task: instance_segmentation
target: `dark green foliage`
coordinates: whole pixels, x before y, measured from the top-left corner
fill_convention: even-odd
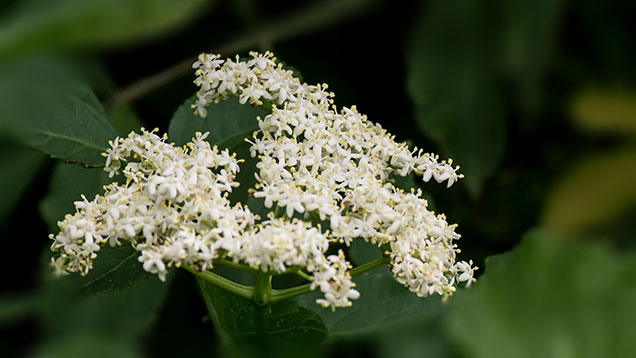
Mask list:
[[[106,357],[112,354],[139,355],[142,348],[139,344],[141,338],[157,319],[157,312],[170,285],[154,278],[142,281],[126,290],[88,295],[80,288],[74,280],[61,279],[50,279],[44,286],[39,307],[38,317],[46,335],[47,339],[35,347],[35,355],[57,355],[64,356],[68,354],[82,356],[95,356]]]
[[[472,194],[477,195],[484,180],[497,168],[505,149],[505,122],[502,101],[498,94],[493,60],[494,54],[491,22],[493,15],[483,3],[468,0],[464,1],[434,1],[422,8],[421,15],[414,32],[408,57],[409,73],[407,84],[409,93],[415,109],[416,123],[422,132],[433,139],[441,148],[444,153],[452,157],[461,167],[466,176],[465,181]]]
[[[0,160],[2,165],[0,219],[3,224],[3,276],[11,287],[0,295],[0,348],[5,356],[110,357],[197,355],[245,356],[504,357],[632,357],[636,316],[635,201],[633,192],[635,53],[632,3],[615,1],[516,1],[436,0],[413,2],[319,0],[308,4],[244,1],[232,5],[202,0],[9,0],[0,5]],[[239,104],[236,97],[209,106],[207,119],[194,116],[191,106],[196,89],[189,66],[197,53],[210,51],[246,57],[248,50],[271,50],[309,84],[328,82],[337,106],[354,106],[413,146],[453,159],[467,177],[449,190],[411,176],[393,178],[398,188],[421,188],[462,235],[460,259],[474,258],[480,267],[474,287],[459,290],[446,304],[439,297],[419,298],[395,282],[386,266],[355,277],[361,296],[352,307],[332,311],[315,304],[319,291],[264,308],[204,282],[198,291],[195,278],[183,269],[170,274],[165,283],[144,271],[131,246],[102,248],[89,275],[51,278],[48,232],[57,233],[57,221],[75,210],[73,204],[84,193],[89,201],[111,181],[100,167],[109,141],[145,126],[169,133],[169,141],[182,146],[198,131],[211,133],[207,140],[244,158],[231,198],[263,216],[269,211],[247,191],[254,186],[255,163],[244,139],[257,129],[256,116],[267,115],[262,108]],[[381,256],[381,249],[357,241],[345,251],[357,266]],[[219,274],[252,283],[227,267],[216,266]],[[525,232],[540,224],[543,231],[532,231],[516,246]],[[567,238],[554,234],[558,231],[583,234]],[[276,282],[281,288],[304,280]]]
[[[380,267],[356,277],[353,277],[361,296],[359,300],[355,301],[352,307],[333,311],[329,308],[323,308],[314,302],[321,295],[320,291],[299,297],[297,301],[306,307],[317,312],[324,321],[331,336],[341,338],[349,336],[372,336],[389,330],[411,321],[426,321],[435,317],[443,311],[443,306],[439,297],[434,297],[423,299],[418,297],[396,282],[386,267]]]
[[[127,43],[163,32],[192,18],[205,4],[206,0],[191,0],[175,2],[168,0],[61,0],[52,2],[44,0],[28,0],[19,2],[12,11],[5,14],[0,31],[0,59],[17,56],[27,52],[43,49],[92,48]]]
[[[195,132],[210,133],[207,139],[210,143],[219,145],[221,149],[225,147],[235,150],[244,143],[244,138],[251,138],[251,133],[258,129],[256,118],[258,116],[264,117],[267,113],[261,108],[248,105],[242,105],[238,102],[238,98],[229,98],[209,106],[207,116],[203,118],[194,114],[194,109],[190,107],[196,100],[196,95],[184,102],[173,115],[168,131],[169,139],[178,145],[182,145],[191,140]]]
[[[524,237],[520,245],[511,252],[490,258],[486,263],[485,273],[475,287],[458,293],[452,300],[452,308],[448,323],[452,335],[471,357],[594,357],[603,356],[628,357],[636,354],[632,340],[633,333],[636,328],[636,310],[633,303],[636,298],[636,257],[632,255],[622,257],[596,245],[588,245],[539,232],[532,232]]]
[[[0,223],[4,225],[11,216],[11,212],[18,202],[41,168],[45,161],[46,156],[40,152],[30,148],[5,146],[0,149],[0,161],[4,166],[4,170],[9,173],[13,173],[13,175],[6,175],[0,176],[0,195],[2,195],[3,199],[0,205]]]
[[[53,157],[92,166],[103,166],[104,159],[100,154],[106,150],[108,141],[116,137],[117,133],[109,122],[101,105],[89,87],[81,80],[68,63],[59,58],[43,57],[34,57],[0,68],[0,108],[4,109],[0,122],[0,127],[4,135],[12,135],[17,139],[46,153]]]
[[[86,288],[92,292],[115,291],[125,289],[142,279],[149,279],[156,280],[157,278],[145,271],[138,259],[141,254],[128,244],[124,242],[124,246],[116,247],[104,247],[99,253],[94,263],[94,268],[86,276],[82,277],[74,276],[80,286]]]
[[[303,352],[317,352],[320,343],[324,341],[327,335],[327,329],[321,318],[314,312],[291,301],[283,301],[275,304],[264,306],[257,306],[251,301],[202,280],[198,280],[201,291],[210,315],[218,334],[224,339],[230,350],[260,352],[263,356],[267,356],[271,353],[276,352],[284,355]]]

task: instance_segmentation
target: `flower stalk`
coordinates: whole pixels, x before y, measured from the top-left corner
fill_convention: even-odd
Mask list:
[[[242,285],[214,273],[210,271],[198,271],[184,264],[182,267],[196,276],[210,283],[214,284],[235,294],[250,300],[254,298],[254,287]]]
[[[242,285],[209,271],[199,272],[187,266],[182,267],[203,280],[204,280],[225,289],[242,297],[252,300],[259,306],[263,306],[308,293],[312,291],[311,283],[305,284],[290,288],[278,290],[272,288],[271,283],[273,274],[251,269],[250,273],[256,274],[255,286],[248,286]],[[389,262],[387,257],[383,256],[349,270],[350,276],[356,276]],[[283,273],[294,273],[310,281],[311,277],[302,272],[297,268],[293,268]],[[246,266],[232,263],[233,265]]]
[[[105,153],[105,169],[111,177],[122,174],[126,180],[113,182],[103,188],[105,194],[75,202],[76,211],[58,223],[59,233],[52,236],[52,250],[60,254],[52,263],[60,271],[87,274],[102,248],[127,242],[140,253],[138,259],[145,270],[164,279],[170,268],[182,266],[202,279],[255,302],[260,307],[314,290],[320,290],[324,295],[315,301],[324,307],[348,307],[360,296],[352,277],[388,262],[396,280],[421,297],[437,294],[451,296],[459,283],[471,284],[475,268],[471,262],[456,261],[458,234],[445,216],[429,210],[420,190],[405,191],[395,186],[392,177],[416,174],[426,182],[433,180],[450,186],[463,177],[451,160],[439,160],[438,156],[399,142],[381,126],[372,122],[354,106],[337,108],[327,84],[308,85],[278,62],[271,52],[253,53],[247,58],[221,59],[219,55],[201,54],[193,65],[198,93],[193,108],[195,114],[206,118],[208,105],[236,96],[240,104],[265,107],[269,114],[255,118],[254,131],[237,133],[216,146],[206,140],[208,133],[195,133],[191,141],[181,148],[170,143],[167,138],[146,130],[113,140]],[[238,174],[244,161],[224,146],[235,148],[249,142],[249,155],[257,160],[253,176],[257,182],[247,190],[251,200],[260,200],[263,205],[249,206],[231,201],[233,189],[241,185]],[[363,240],[381,248],[384,256],[353,269],[342,249],[333,254],[333,243],[350,246],[354,240]],[[252,287],[239,284],[209,271],[217,264],[250,273],[256,280]],[[293,273],[311,282],[304,285],[282,290],[272,290],[272,275]]]

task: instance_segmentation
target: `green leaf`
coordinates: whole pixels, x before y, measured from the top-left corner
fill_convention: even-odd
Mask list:
[[[46,340],[38,345],[32,355],[40,357],[84,357],[101,358],[124,357],[137,357],[141,356],[140,350],[135,343],[128,340],[92,332],[78,332],[71,334],[67,334],[51,339]]]
[[[103,193],[103,185],[109,183],[108,174],[102,169],[87,169],[79,166],[62,163],[57,163],[56,167],[54,168],[48,193],[39,204],[39,210],[49,229],[54,233],[57,229],[57,221],[61,220],[66,214],[75,212],[74,202],[81,199],[81,195],[84,194],[88,200],[92,200],[96,194]]]
[[[554,231],[571,233],[582,232],[592,228],[597,228],[608,224],[633,208],[636,203],[636,165],[636,149],[623,149],[585,158],[568,169],[564,176],[555,184],[548,196],[541,220],[542,226]]]
[[[0,161],[3,165],[3,171],[11,175],[0,175],[0,195],[3,199],[0,205],[0,223],[5,223],[10,217],[12,211],[26,190],[32,182],[44,163],[46,156],[39,152],[29,148],[25,148],[17,146],[11,146],[7,145],[0,148]]]
[[[110,356],[121,354],[137,356],[140,350],[139,341],[154,322],[169,286],[172,275],[168,275],[167,282],[161,282],[156,276],[145,273],[137,260],[138,254],[129,246],[112,248],[106,247],[99,252],[93,268],[86,277],[73,274],[63,278],[52,278],[50,266],[45,265],[46,276],[38,296],[42,298],[38,315],[45,340],[35,348],[35,355],[67,355]],[[72,165],[58,163],[53,173],[49,192],[40,204],[40,210],[48,225],[54,229],[57,221],[67,213],[74,213],[73,202],[81,193],[85,193],[89,199],[102,190],[102,185],[109,179],[102,169],[87,169]],[[44,257],[51,257],[47,247]],[[99,342],[107,342],[109,347],[103,347]]]
[[[102,192],[102,186],[110,181],[105,171],[100,169],[89,169],[67,164],[59,163],[53,171],[50,190],[40,203],[40,212],[52,233],[57,231],[57,221],[62,219],[66,214],[75,212],[73,201],[79,200],[82,193],[90,200],[98,193]],[[139,253],[126,243],[120,247],[105,247],[100,250],[96,259],[92,270],[85,276],[71,275],[76,284],[87,289],[91,292],[114,291],[125,289],[137,282],[150,276],[143,268],[138,259]]]
[[[117,332],[122,335],[138,335],[143,333],[152,323],[156,318],[156,313],[162,302],[169,285],[156,278],[144,280],[126,290],[99,294],[85,294],[83,290],[77,290],[74,282],[67,280],[69,285],[75,286],[75,288],[62,288],[57,292],[52,294],[52,305],[59,298],[71,300],[74,304],[64,304],[57,308],[53,316],[58,317],[58,322],[48,321],[49,327],[56,330],[75,330],[88,329],[100,332]],[[59,282],[53,281],[49,284],[63,285]],[[54,317],[47,316],[48,320]]]
[[[614,254],[603,248],[575,240],[565,240],[547,235],[541,232],[534,232],[525,236],[519,246],[510,252],[487,260],[485,272],[478,280],[474,287],[457,293],[452,299],[448,320],[449,334],[473,357],[627,357],[636,356],[636,350],[633,344],[633,333],[636,329],[636,308],[633,303],[636,299],[636,258],[633,253],[627,257]]]
[[[244,143],[244,138],[251,137],[252,132],[258,129],[256,116],[264,117],[268,113],[261,108],[248,105],[242,105],[238,102],[238,98],[232,97],[217,103],[210,104],[207,109],[207,118],[202,118],[195,115],[191,106],[196,100],[196,95],[184,102],[173,115],[168,130],[169,139],[179,145],[189,142],[196,132],[210,132],[207,140],[212,144],[225,144],[225,147],[236,147]]]
[[[499,1],[499,9],[503,23],[500,31],[502,51],[502,67],[513,80],[512,85],[517,88],[520,120],[523,127],[531,129],[535,121],[541,117],[540,106],[546,100],[543,96],[547,91],[544,85],[545,76],[552,59],[554,48],[557,43],[565,1],[561,0],[538,0],[534,1]]]
[[[160,0],[59,0],[53,1],[39,0],[21,1],[14,10],[4,18],[0,30],[0,58],[17,55],[38,49],[80,48],[85,47],[93,48],[130,42],[171,30],[191,19],[200,12],[202,8],[209,1],[203,0],[186,0],[182,1]]]
[[[595,89],[590,88],[582,90],[574,96],[570,105],[571,113],[573,120],[581,127],[594,132],[605,133],[628,134],[632,135],[636,134],[636,93],[613,89],[603,89],[599,88]]]
[[[10,325],[19,320],[21,320],[37,311],[37,309],[41,303],[41,299],[35,295],[17,295],[13,295],[0,298],[0,327],[4,325]]]
[[[442,358],[455,357],[451,354],[452,349],[443,334],[443,330],[438,322],[433,322],[433,324],[405,325],[378,336],[375,341],[380,343],[380,348],[381,356],[388,358],[394,357],[405,358],[422,358],[425,351],[424,357],[429,358]]]
[[[200,279],[197,279],[204,299],[216,330],[221,336],[237,345],[245,345],[270,353],[276,351],[283,352],[313,350],[326,338],[327,332],[324,324],[317,314],[291,301],[286,301],[263,307],[256,307],[252,301],[248,300]]]
[[[443,309],[440,297],[436,296],[425,298],[420,298],[406,288],[396,282],[385,266],[355,277],[356,288],[360,293],[360,298],[354,301],[351,307],[332,310],[328,308],[323,308],[314,302],[322,295],[319,291],[298,297],[297,301],[302,305],[318,313],[324,322],[331,336],[338,338],[354,336],[368,336],[377,334],[414,321],[423,322],[435,318]]]
[[[351,258],[351,262],[356,266],[364,264],[378,258],[382,256],[382,252],[380,248],[376,245],[372,244],[361,239],[357,239],[352,241],[349,250],[349,255]]]
[[[53,58],[31,58],[0,68],[0,108],[4,108],[0,122],[0,128],[4,135],[13,135],[27,144],[41,150],[55,158],[92,165],[103,165],[105,159],[100,155],[106,148],[108,140],[116,138],[117,133],[109,122],[101,105],[93,93],[76,75],[64,60]]]
[[[415,189],[419,188],[417,180],[415,175],[412,173],[406,176],[392,175],[391,178],[395,187],[399,188],[406,191],[410,191],[411,189]]]
[[[94,266],[85,277],[77,275],[72,276],[78,284],[94,293],[100,292],[121,290],[130,287],[138,281],[155,276],[145,271],[138,258],[141,254],[126,242],[123,246],[117,247],[105,247],[100,250],[97,257],[94,262]]]
[[[258,214],[263,218],[265,218],[270,209],[266,208],[264,202],[264,198],[254,198],[249,195],[249,189],[254,188],[256,184],[256,180],[254,173],[258,170],[256,166],[258,162],[258,158],[252,158],[249,153],[249,143],[243,143],[234,149],[238,157],[246,161],[240,165],[241,171],[236,175],[236,180],[240,183],[239,187],[234,189],[230,196],[228,197],[232,204],[242,203],[248,206],[251,212]]]
[[[156,278],[139,282],[125,290],[96,294],[88,294],[71,279],[47,277],[40,294],[46,304],[41,305],[38,315],[44,336],[47,338],[36,350],[38,356],[60,354],[64,356],[63,352],[73,352],[78,349],[78,355],[89,352],[108,357],[106,352],[121,351],[137,352],[143,336],[156,321],[158,312],[169,289],[171,274],[165,283]],[[107,342],[114,347],[103,347],[103,355],[99,350],[102,344],[90,345],[82,340],[76,341],[78,336],[89,342],[100,340]]]
[[[143,127],[143,124],[139,116],[129,104],[121,103],[115,105],[109,112],[109,117],[112,124],[120,136],[126,137],[129,133],[134,131],[139,133],[141,127]]]
[[[494,39],[491,28],[492,16],[490,9],[481,2],[468,0],[454,1],[437,0],[423,7],[413,34],[410,50],[407,54],[407,89],[414,107],[416,122],[421,132],[434,140],[444,154],[452,157],[462,170],[466,177],[464,181],[473,196],[478,195],[482,184],[496,169],[503,155],[505,147],[505,121],[502,102],[497,86],[493,55]]]

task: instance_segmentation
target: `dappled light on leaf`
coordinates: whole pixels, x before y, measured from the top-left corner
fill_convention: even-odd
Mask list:
[[[473,288],[457,294],[452,301],[452,310],[447,322],[452,338],[461,345],[463,351],[475,357],[597,357],[604,356],[627,357],[636,355],[631,334],[636,328],[636,313],[633,302],[636,297],[636,258],[633,254],[619,255],[599,246],[575,240],[568,240],[538,231],[534,231],[526,235],[520,245],[509,253],[490,258],[486,264],[485,272]]]

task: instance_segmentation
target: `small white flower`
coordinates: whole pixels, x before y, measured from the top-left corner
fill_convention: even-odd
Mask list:
[[[460,238],[454,231],[455,226],[447,224],[444,216],[436,216],[427,209],[427,202],[421,198],[421,192],[405,193],[393,187],[389,182],[390,175],[406,176],[415,171],[426,182],[432,179],[449,187],[462,177],[451,165],[452,161],[438,161],[438,156],[415,149],[411,150],[403,143],[399,143],[379,125],[371,123],[355,106],[336,111],[326,85],[303,85],[289,72],[276,65],[272,54],[249,53],[253,58],[247,61],[247,66],[241,67],[241,78],[255,78],[252,82],[240,83],[238,95],[243,103],[249,100],[254,104],[267,93],[276,106],[272,107],[272,113],[258,120],[260,130],[251,141],[251,155],[259,158],[256,190],[253,197],[264,199],[266,208],[276,206],[284,208],[289,218],[295,213],[317,212],[321,220],[329,220],[331,227],[331,237],[348,245],[353,239],[360,238],[379,245],[388,244],[391,249],[389,253],[395,278],[420,296],[434,294],[451,295],[456,281],[471,283],[474,268],[464,262],[455,263],[455,240]],[[226,83],[208,88],[201,86],[199,98],[223,98],[236,93]],[[313,285],[327,291],[321,304],[337,306],[338,302],[326,281],[315,279]],[[208,75],[226,78],[223,74],[238,67],[239,63],[229,61],[216,70],[208,71]]]
[[[123,173],[125,184],[112,183],[91,202],[85,198],[75,203],[76,213],[59,222],[60,231],[53,239],[52,249],[61,255],[52,261],[56,271],[87,273],[102,246],[129,242],[140,254],[139,259],[144,269],[164,279],[170,267],[186,265],[201,271],[212,268],[215,259],[222,258],[267,272],[283,273],[292,268],[304,270],[311,279],[311,289],[319,289],[325,295],[316,302],[331,309],[350,306],[359,295],[349,272],[351,266],[341,250],[335,255],[326,255],[332,241],[349,245],[354,240],[364,240],[381,247],[388,258],[395,279],[420,297],[436,294],[450,296],[458,282],[472,283],[475,269],[471,262],[456,262],[456,242],[460,237],[444,216],[430,212],[420,190],[405,192],[392,184],[392,176],[420,175],[425,183],[432,179],[449,187],[462,176],[450,161],[439,161],[437,156],[400,143],[380,125],[372,123],[354,106],[338,110],[326,84],[308,85],[278,64],[272,53],[259,54],[252,51],[248,60],[221,60],[219,55],[201,54],[193,65],[198,98],[192,107],[199,116],[206,117],[208,104],[236,95],[242,104],[271,105],[271,114],[254,120],[259,129],[249,139],[251,155],[258,159],[254,176],[257,182],[250,194],[264,202],[265,207],[281,211],[279,219],[272,213],[262,221],[242,204],[231,205],[227,195],[240,184],[235,180],[241,161],[228,151],[212,147],[205,141],[207,134],[197,133],[185,147],[175,147],[153,132],[132,133],[126,138],[115,138],[106,152],[106,170],[110,177]],[[322,230],[316,221],[325,221],[330,230]]]
[[[60,233],[53,238],[52,250],[64,252],[55,262],[56,267],[72,272],[87,273],[100,247],[106,244],[113,246],[123,241],[128,241],[143,254],[139,258],[146,270],[165,278],[168,264],[175,265],[187,264],[196,267],[211,267],[216,254],[213,245],[215,241],[233,240],[252,228],[254,221],[253,215],[242,206],[232,207],[224,194],[237,184],[233,181],[239,168],[237,159],[226,151],[220,152],[205,142],[206,134],[197,134],[184,150],[166,143],[164,139],[142,129],[142,134],[131,133],[126,139],[118,139],[107,152],[107,171],[114,174],[126,163],[123,173],[126,178],[126,185],[114,183],[108,185],[103,196],[97,196],[94,201],[83,200],[76,203],[77,212],[59,223]],[[197,236],[197,232],[205,232],[207,236]],[[230,246],[219,242],[218,246]]]

